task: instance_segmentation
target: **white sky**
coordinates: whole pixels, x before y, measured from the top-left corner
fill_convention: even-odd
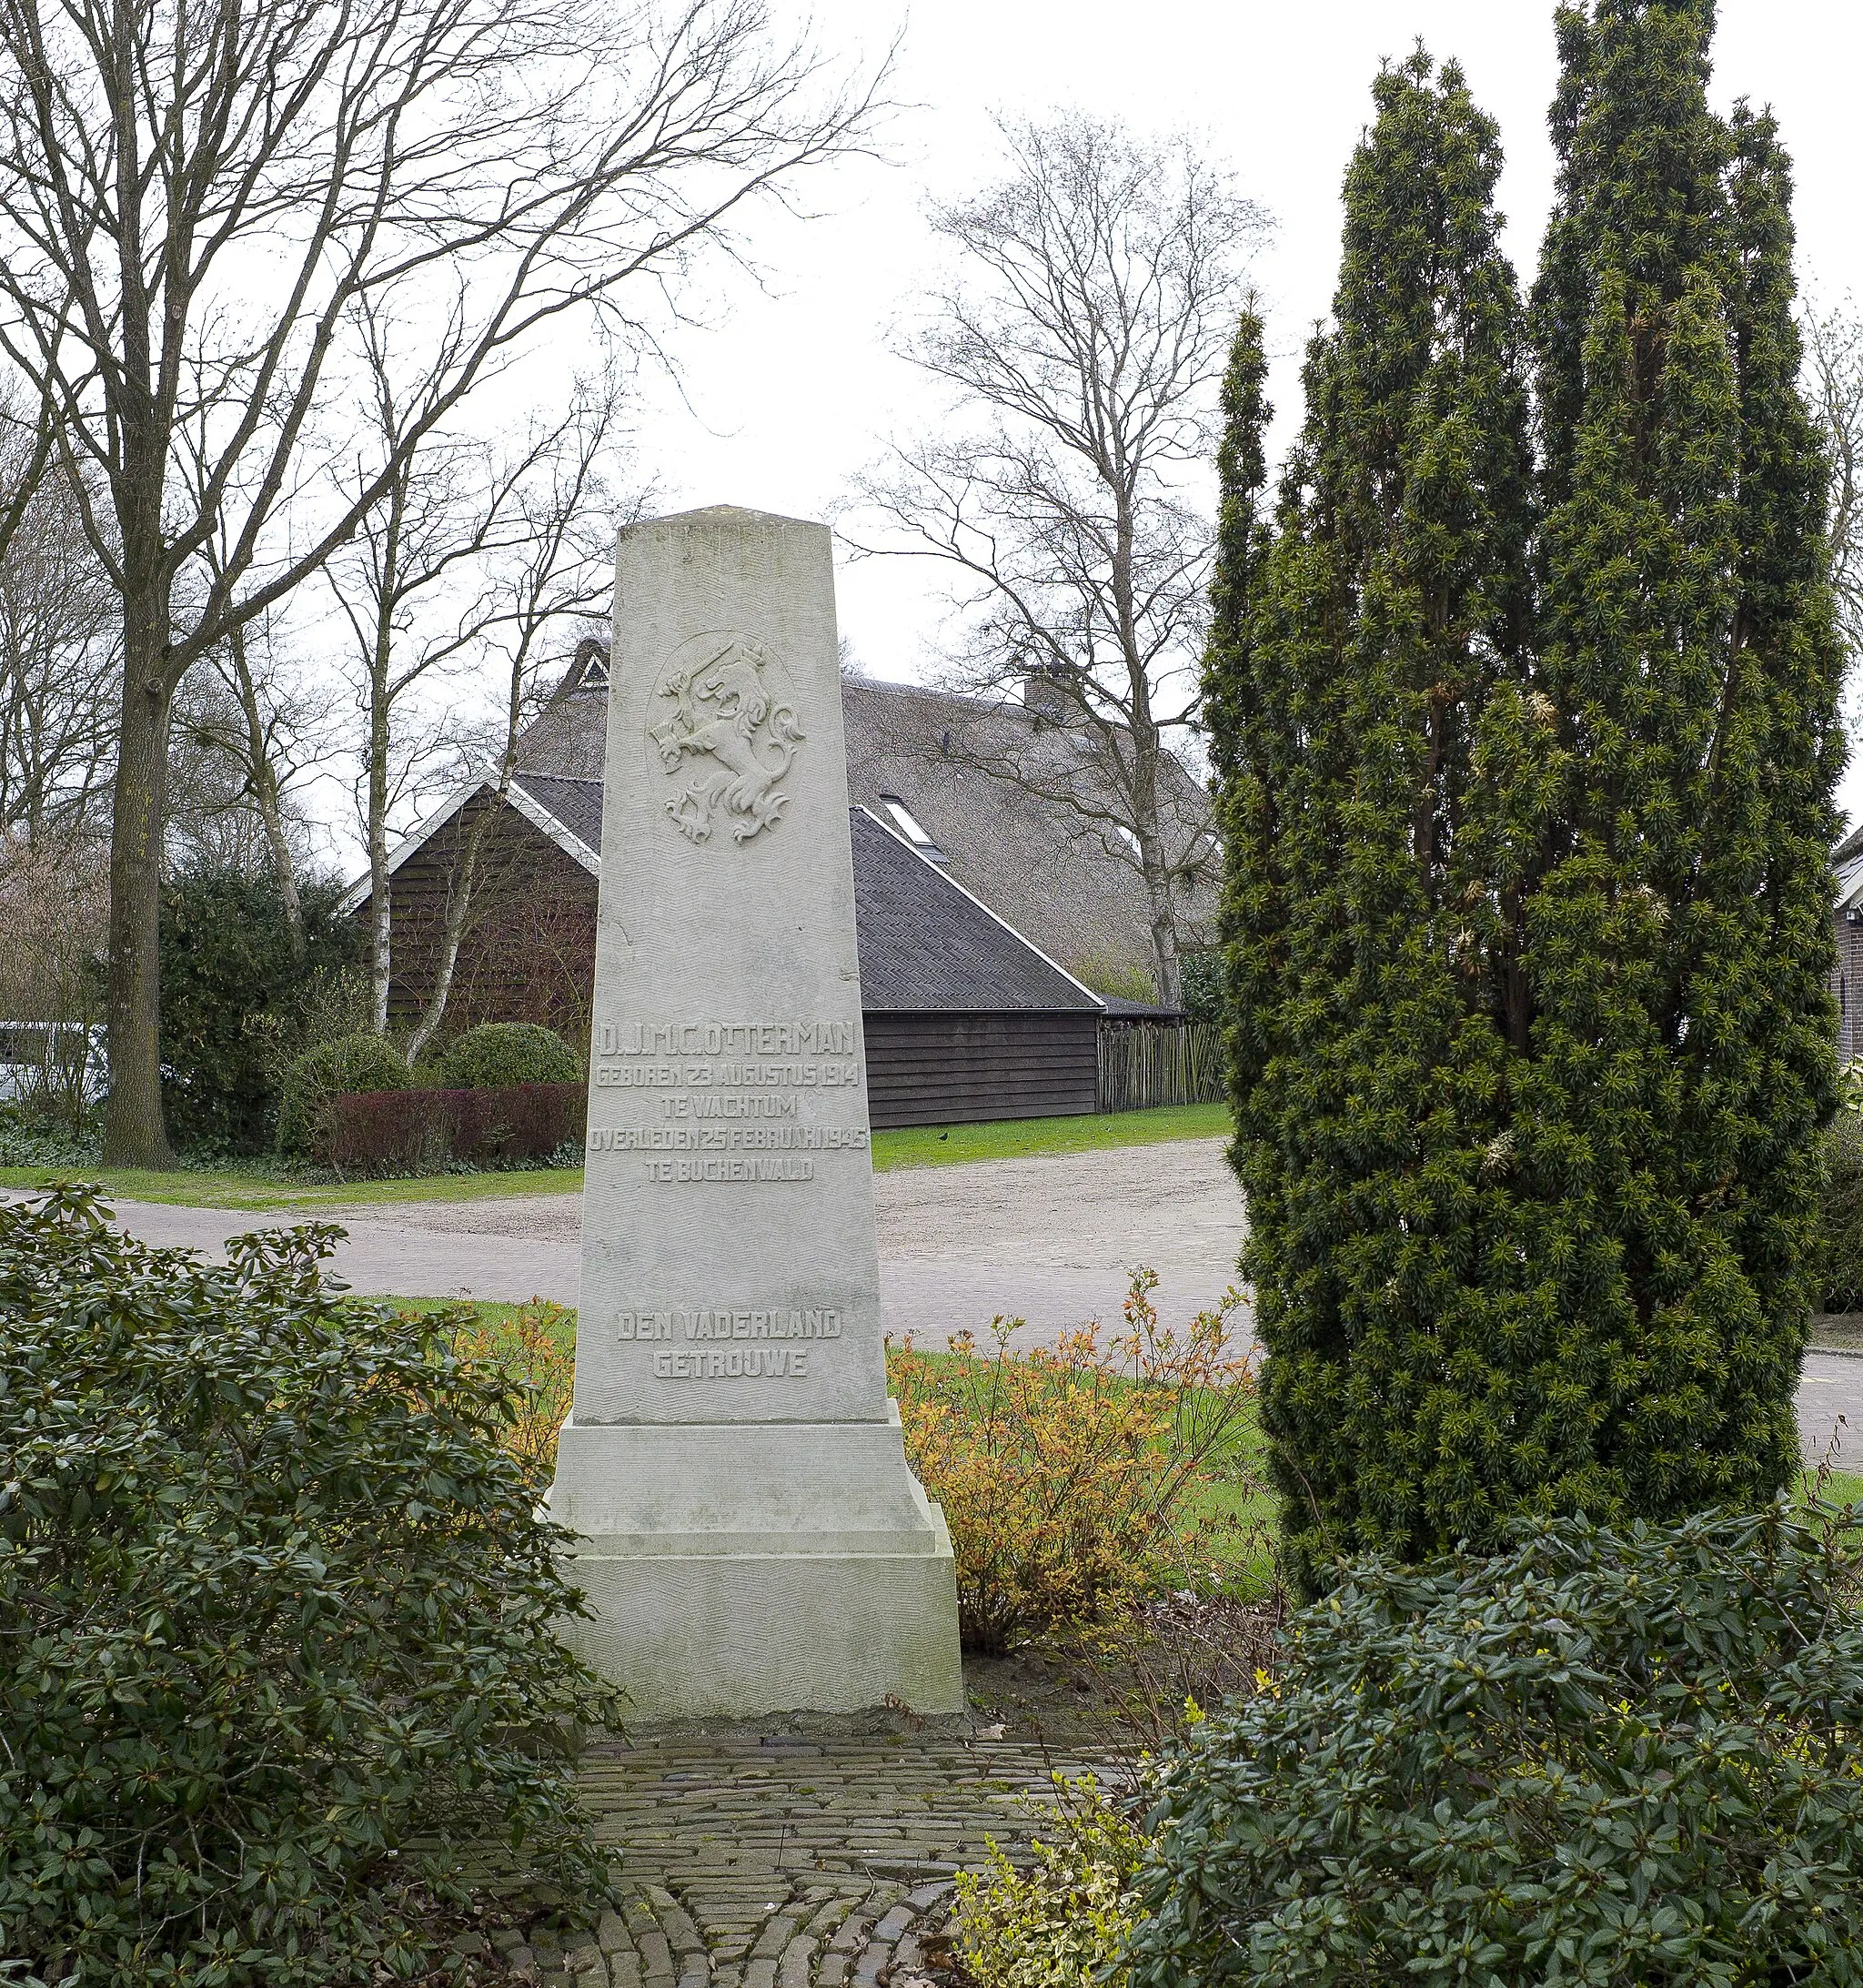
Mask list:
[[[1149,130],[1190,126],[1235,168],[1243,190],[1274,214],[1278,233],[1256,271],[1269,308],[1283,432],[1298,410],[1294,367],[1309,325],[1327,308],[1338,263],[1339,188],[1381,56],[1405,55],[1419,35],[1436,56],[1461,59],[1480,105],[1500,121],[1509,165],[1500,190],[1516,269],[1530,280],[1553,181],[1545,114],[1556,79],[1550,0],[1157,0],[1137,6],[1103,0],[921,0],[909,17],[887,0],[814,0],[817,42],[833,56],[878,57],[903,24],[886,160],[851,162],[807,187],[815,218],[765,215],[750,235],[770,291],[732,279],[709,328],[674,335],[686,399],[659,390],[639,430],[639,467],[658,479],[669,510],[726,501],[804,516],[823,516],[887,435],[934,420],[940,404],[890,349],[888,335],[924,279],[932,247],[921,216],[926,192],[958,193],[990,177],[992,108],[1029,113],[1073,105]],[[1863,8],[1851,0],[1722,0],[1713,96],[1723,107],[1743,94],[1776,108],[1798,166],[1801,272],[1827,298],[1863,292],[1863,252],[1854,214],[1859,193],[1858,85],[1863,82]],[[838,584],[842,627],[865,667],[882,676],[916,677],[936,658],[942,614],[938,578],[922,561],[842,561]],[[1863,812],[1863,764],[1844,788],[1852,814]]]

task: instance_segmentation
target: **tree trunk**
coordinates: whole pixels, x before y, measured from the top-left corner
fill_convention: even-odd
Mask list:
[[[1130,793],[1139,865],[1146,891],[1159,1004],[1177,1008],[1183,998],[1173,873],[1164,845],[1159,776],[1163,748],[1150,711],[1149,685],[1133,637],[1127,650],[1127,671],[1132,698]]]
[[[407,1044],[406,1056],[410,1065],[422,1055],[444,1016],[464,933],[473,902],[480,845],[498,808],[503,804],[501,791],[498,800],[487,802],[471,824],[458,865],[449,882],[442,942],[433,987],[427,1005]]]
[[[378,669],[371,687],[369,759],[367,774],[368,834],[371,885],[370,912],[371,1027],[378,1035],[387,1035],[391,955],[391,902],[386,822],[388,796],[388,708],[384,669]]]
[[[163,1118],[159,1060],[159,911],[170,691],[163,681],[161,619],[126,600],[122,718],[114,798],[110,870],[109,961],[106,1012],[109,1081],[103,1127],[106,1164],[166,1169],[176,1165]]]
[[[252,791],[267,843],[285,915],[294,964],[302,968],[308,955],[301,901],[284,824],[283,806],[276,776],[268,763],[261,760],[256,766]]]
[[[1181,960],[1177,944],[1175,907],[1167,869],[1154,850],[1143,865],[1151,911],[1151,927],[1159,1004],[1175,1009],[1182,1002]]]

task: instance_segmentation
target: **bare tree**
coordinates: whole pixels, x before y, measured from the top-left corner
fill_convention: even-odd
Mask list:
[[[263,843],[263,864],[279,892],[293,954],[301,964],[307,951],[298,878],[307,837],[297,785],[334,756],[336,730],[327,698],[312,688],[277,604],[230,628],[223,643],[185,675],[176,688],[168,796],[173,814],[168,841],[190,843],[197,858],[215,839],[222,844],[213,860],[251,868],[253,830]],[[211,402],[196,393],[195,419],[176,431],[176,459],[190,509],[202,518],[213,515]],[[184,623],[194,618],[198,600],[221,583],[235,555],[225,510],[202,540],[195,563],[176,578],[177,610]]]
[[[1212,524],[1186,495],[1213,456],[1217,391],[1228,341],[1246,290],[1244,257],[1266,232],[1266,217],[1184,139],[1143,141],[1113,124],[1072,114],[1044,122],[1003,122],[1010,173],[973,199],[932,208],[932,227],[957,253],[959,278],[932,299],[927,323],[907,353],[951,389],[973,426],[953,437],[894,445],[890,463],[865,479],[861,494],[887,532],[874,549],[937,559],[956,570],[968,633],[952,674],[986,696],[1036,684],[1037,703],[1077,738],[1078,751],[1060,752],[1038,727],[985,728],[976,763],[1063,807],[1144,879],[1159,998],[1179,999],[1177,893],[1186,873],[1209,863],[1209,828],[1170,749],[1192,735]]]
[[[619,324],[625,287],[644,277],[658,310],[690,252],[751,195],[847,146],[865,124],[871,99],[830,88],[805,46],[771,41],[762,0],[674,0],[614,6],[581,0],[0,0],[0,346],[35,389],[83,506],[87,534],[120,599],[125,670],[112,831],[106,1153],[112,1160],[168,1164],[158,1075],[157,915],[169,701],[186,671],[320,569],[388,493],[404,463],[486,377],[571,309],[596,305]],[[347,334],[366,307],[408,327],[397,445],[314,522],[303,514],[299,456],[347,390]],[[229,557],[183,621],[176,613],[176,578],[223,529]],[[176,433],[204,417],[210,441],[200,503],[182,500]]]
[[[0,951],[0,1027],[5,1034],[10,1092],[30,1109],[79,1128],[92,1103],[96,1082],[95,1028],[99,1005],[97,968],[105,938],[107,894],[106,852],[100,838],[78,836],[35,845],[22,833],[0,833],[0,925],[8,942]]]
[[[401,409],[385,330],[372,323],[366,335],[371,367],[373,454],[393,454],[401,463],[390,485],[328,570],[329,590],[352,637],[348,667],[364,720],[357,797],[370,873],[369,945],[375,1030],[387,1032],[391,964],[390,820],[410,778],[435,758],[456,761],[463,742],[457,724],[408,725],[408,710],[434,680],[463,666],[509,659],[509,740],[534,668],[536,639],[552,621],[588,611],[608,591],[614,531],[602,501],[599,465],[612,436],[619,395],[613,381],[577,391],[560,419],[534,422],[519,443],[504,449],[469,435],[437,431],[415,452],[399,449]],[[477,841],[458,885],[469,901]],[[437,1013],[417,1031],[423,1044],[438,1018]],[[438,988],[443,1010],[451,962]]]
[[[518,762],[520,734],[545,695],[541,678],[556,657],[558,645],[544,646],[549,633],[603,609],[612,590],[613,547],[618,530],[644,508],[639,496],[624,510],[601,477],[601,461],[609,446],[615,403],[610,392],[584,400],[519,489],[516,501],[525,525],[510,555],[496,562],[482,597],[476,638],[487,659],[500,668],[505,701],[487,772],[500,803],[507,799]],[[419,1057],[445,1016],[463,939],[478,904],[494,824],[503,819],[503,808],[486,807],[472,814],[451,864],[431,989],[406,1047],[409,1061]],[[387,1018],[386,916],[372,924],[382,948],[378,969],[378,1028]],[[387,907],[386,874],[378,882]]]
[[[1838,601],[1839,624],[1849,655],[1852,672],[1863,653],[1863,325],[1852,303],[1825,311],[1808,308],[1805,321],[1808,398],[1825,438],[1831,470],[1829,533],[1832,557],[1832,580]]]
[[[41,476],[34,465],[34,439],[15,424],[0,424],[0,506],[30,483],[18,530],[0,554],[0,834],[16,833],[35,851],[91,834],[107,803],[114,755],[119,658],[115,596],[86,538],[78,506],[61,469]]]
[[[226,696],[211,722],[213,744],[237,772],[239,794],[250,806],[264,839],[269,872],[279,892],[294,957],[301,964],[307,951],[298,878],[306,838],[296,789],[302,779],[334,755],[333,730],[311,692],[291,680],[267,621],[234,628],[212,662]]]
[[[166,839],[171,866],[206,865],[270,877],[278,889],[293,953],[301,962],[307,952],[299,882],[312,843],[311,821],[297,790],[300,777],[329,756],[328,730],[308,694],[293,686],[266,641],[262,626],[257,641],[251,630],[239,630],[221,651],[189,672],[176,691],[170,736]]]

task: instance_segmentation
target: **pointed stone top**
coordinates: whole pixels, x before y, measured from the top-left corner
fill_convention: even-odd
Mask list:
[[[802,524],[819,526],[819,521],[729,504],[716,504],[642,521],[648,524],[698,524],[706,523],[730,524],[751,520],[787,525]]]

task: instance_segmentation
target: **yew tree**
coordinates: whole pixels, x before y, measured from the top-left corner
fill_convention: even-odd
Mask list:
[[[1265,1361],[1264,1397],[1294,1579],[1314,1591],[1338,1554],[1371,1549],[1419,1559],[1465,1540],[1487,1547],[1518,1511],[1584,1511],[1603,1521],[1765,1501],[1792,1472],[1818,1127],[1834,1104],[1828,868],[1841,662],[1827,578],[1823,459],[1797,385],[1789,171],[1769,118],[1708,108],[1709,0],[1603,0],[1557,15],[1564,74],[1553,121],[1562,175],[1539,278],[1525,310],[1497,243],[1498,138],[1455,70],[1416,57],[1377,81],[1377,116],[1347,176],[1344,264],[1334,318],[1307,357],[1307,417],[1270,523],[1263,514],[1257,329],[1244,323],[1232,375],[1223,559],[1206,675],[1229,856],[1225,905],[1237,1140]]]

